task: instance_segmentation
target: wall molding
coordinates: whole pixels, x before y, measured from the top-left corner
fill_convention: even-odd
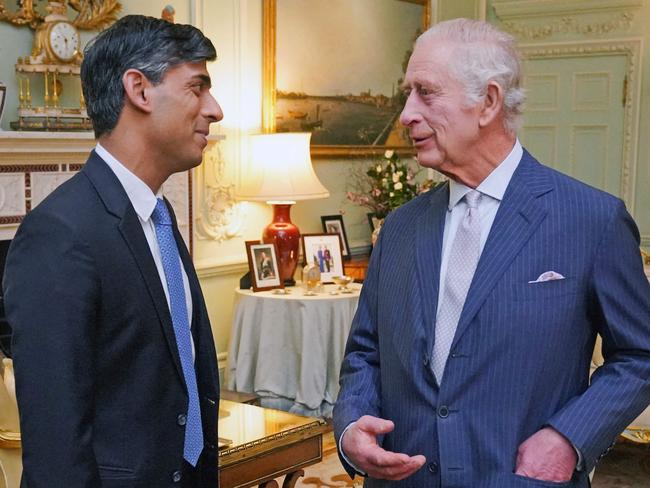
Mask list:
[[[496,14],[501,20],[505,20],[538,17],[546,17],[556,15],[577,15],[591,13],[598,13],[635,8],[639,8],[643,6],[643,0],[590,0],[588,3],[583,0],[505,0],[503,1],[493,0],[492,4]]]
[[[49,161],[53,159],[52,155],[56,153],[56,159],[62,162],[79,162],[80,154],[85,154],[86,157],[96,144],[93,132],[50,132],[0,131],[0,161],[23,160],[27,154],[30,161]]]
[[[207,260],[195,261],[195,267],[199,278],[202,279],[243,274],[248,271],[248,263],[245,256],[239,258],[235,258],[225,261]]]
[[[514,21],[502,21],[503,28],[512,34],[524,39],[531,40],[547,38],[557,34],[577,34],[587,36],[599,36],[621,30],[630,30],[635,15],[631,12],[621,12],[613,17],[609,16],[606,20],[585,21],[577,17],[564,17],[553,20],[549,20],[542,24],[516,22]]]
[[[627,79],[623,126],[623,143],[620,196],[625,202],[630,212],[634,216],[635,202],[635,189],[637,169],[638,134],[639,126],[642,65],[642,39],[638,38],[614,39],[604,41],[594,41],[521,44],[519,49],[527,60],[536,59],[568,58],[611,55],[624,55],[627,61],[626,73]]]

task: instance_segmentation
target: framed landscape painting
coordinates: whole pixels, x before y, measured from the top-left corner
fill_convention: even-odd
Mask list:
[[[387,148],[400,150],[402,154],[412,152],[408,133],[398,120],[406,98],[400,88],[414,41],[430,22],[430,5],[428,0],[264,0],[264,86],[263,123],[267,132],[312,132],[312,156],[360,156],[383,153]]]

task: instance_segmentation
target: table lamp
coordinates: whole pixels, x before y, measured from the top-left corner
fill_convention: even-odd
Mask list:
[[[296,285],[293,276],[298,262],[300,238],[299,228],[290,221],[290,206],[300,200],[324,198],[329,197],[329,192],[318,179],[313,169],[310,154],[310,133],[274,133],[250,136],[249,159],[250,176],[245,187],[238,192],[239,198],[252,201],[265,201],[273,206],[273,221],[263,230],[262,239],[263,243],[275,243],[278,251],[278,262],[280,279],[288,286]]]

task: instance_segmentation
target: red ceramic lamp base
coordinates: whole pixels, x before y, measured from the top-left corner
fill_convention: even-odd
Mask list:
[[[295,286],[295,281],[293,278],[298,262],[299,256],[300,232],[297,226],[291,222],[290,215],[290,209],[292,204],[283,203],[281,204],[273,204],[273,221],[263,230],[262,241],[265,243],[275,243],[278,251],[278,263],[280,279],[284,282],[285,286]]]

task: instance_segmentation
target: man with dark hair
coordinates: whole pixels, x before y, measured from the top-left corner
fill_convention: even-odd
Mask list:
[[[521,66],[514,38],[486,22],[456,19],[436,24],[417,39],[403,82],[407,98],[400,120],[410,131],[420,164],[449,176],[449,182],[395,210],[386,219],[373,252],[347,345],[341,376],[341,388],[334,412],[334,425],[341,456],[349,472],[368,475],[365,487],[435,487],[500,488],[551,487],[588,488],[588,474],[607,451],[617,436],[650,403],[650,288],[640,259],[638,230],[621,200],[540,164],[521,145],[516,135],[524,100]],[[605,363],[589,379],[589,368],[597,333],[603,338]]]
[[[17,233],[8,255],[4,285],[6,312],[13,331],[13,352],[21,426],[24,470],[22,486],[27,488],[170,487],[217,487],[217,418],[219,395],[218,371],[212,332],[196,273],[168,202],[162,198],[161,187],[170,175],[200,165],[211,123],[222,120],[221,108],[209,92],[211,85],[205,62],[217,58],[212,43],[196,28],[141,16],[127,16],[96,37],[87,47],[81,73],[84,95],[98,141],[84,168],[28,214]]]

